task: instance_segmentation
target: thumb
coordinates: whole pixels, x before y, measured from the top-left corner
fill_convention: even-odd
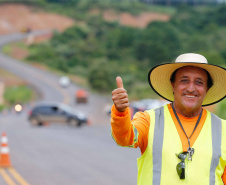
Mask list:
[[[119,75],[116,79],[117,87],[119,88],[123,88],[123,82],[121,77]]]

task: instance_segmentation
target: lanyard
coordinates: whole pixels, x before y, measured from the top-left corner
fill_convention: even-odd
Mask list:
[[[172,105],[173,111],[177,119],[177,120],[186,136],[188,140],[188,145],[189,145],[188,149],[189,155],[191,151],[192,152],[193,152],[190,156],[191,157],[191,156],[194,152],[194,150],[194,149],[190,147],[190,139],[197,127],[200,121],[202,114],[203,109],[202,109],[198,119],[195,126],[193,131],[191,135],[189,136],[191,137],[188,137],[181,123],[179,118],[173,105],[173,102]],[[189,159],[191,160],[191,158]]]

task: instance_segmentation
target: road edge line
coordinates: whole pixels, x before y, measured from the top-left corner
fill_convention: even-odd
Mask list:
[[[30,184],[26,182],[20,174],[13,168],[8,168],[8,170],[17,181],[22,185],[30,185]]]
[[[8,185],[16,185],[16,184],[7,173],[4,169],[5,168],[0,168],[0,173],[3,178]]]

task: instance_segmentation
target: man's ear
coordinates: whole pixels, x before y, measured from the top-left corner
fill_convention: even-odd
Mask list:
[[[174,90],[174,84],[175,83],[171,82],[172,87]]]
[[[173,95],[174,93],[174,83],[172,81],[171,84],[173,91]]]

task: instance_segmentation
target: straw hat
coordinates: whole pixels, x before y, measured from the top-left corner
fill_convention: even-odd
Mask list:
[[[174,98],[172,86],[170,80],[172,73],[176,70],[182,67],[187,66],[193,66],[202,68],[209,72],[213,82],[213,85],[208,91],[202,105],[205,106],[214,104],[220,101],[226,97],[226,69],[222,67],[215,65],[208,64],[207,59],[203,56],[199,54],[191,53],[186,53],[177,57],[175,63],[171,63],[163,64],[157,66],[151,69],[148,75],[149,83],[153,90],[163,98],[169,101],[174,101]]]

